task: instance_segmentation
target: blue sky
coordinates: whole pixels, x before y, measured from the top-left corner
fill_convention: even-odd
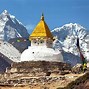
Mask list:
[[[26,26],[27,26],[29,32],[29,34],[32,30],[40,20],[41,13],[43,12],[45,17],[45,20],[51,30],[53,30],[55,27],[59,27],[65,24],[70,23],[78,23],[85,27],[85,28],[89,29],[89,0],[0,0],[0,14],[3,10],[7,9],[9,13],[13,15]]]

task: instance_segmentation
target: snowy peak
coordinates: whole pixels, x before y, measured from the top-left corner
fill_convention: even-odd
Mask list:
[[[3,40],[8,41],[10,39],[14,38],[23,37],[27,38],[29,35],[26,28],[25,27],[20,21],[15,18],[15,16],[14,16],[10,14],[9,14],[7,10],[5,10],[1,13],[0,18],[0,39]]]
[[[8,11],[6,10],[5,10],[1,13],[4,15],[9,15]]]
[[[76,45],[77,37],[79,38],[80,43],[80,47],[85,57],[89,60],[89,56],[87,55],[89,52],[89,40],[88,36],[89,38],[89,34],[88,30],[87,30],[82,26],[76,23],[72,24],[74,23],[68,23],[70,24],[66,24],[61,27],[57,28],[56,28],[53,30],[52,31],[53,35],[58,38],[59,42],[59,44],[57,40],[57,42],[54,42],[54,47],[58,48],[57,47],[60,45],[61,42],[61,46],[64,51],[67,52],[73,53],[75,55],[79,55],[79,53]]]
[[[56,31],[67,30],[67,31],[71,30],[75,30],[77,32],[81,30],[86,30],[84,27],[76,23],[72,24],[74,23],[68,23],[70,24],[66,24],[61,27],[57,28],[56,28],[51,32]]]
[[[72,24],[74,23],[69,23],[71,24],[66,24],[61,27],[57,28],[56,27],[53,31],[52,29],[52,34],[53,32],[54,36],[57,36],[59,40],[60,39],[62,41],[64,41],[67,36],[79,37],[79,38],[83,39],[86,33],[86,29],[80,25],[76,23]]]
[[[69,23],[71,24],[67,24],[62,27],[65,28],[65,27],[70,29],[71,30],[75,30],[75,32],[79,32],[81,30],[86,30],[84,27],[76,23],[72,24],[74,23]]]
[[[51,32],[56,31],[65,30],[69,31],[67,30],[73,30],[77,31],[82,30],[80,29],[86,30],[84,27],[76,23],[72,24],[74,23],[68,23],[70,24],[66,24],[61,27],[57,28],[56,28]]]
[[[66,24],[62,26],[72,27],[75,26],[76,27],[85,28],[79,24],[75,23],[68,23],[70,24]]]
[[[2,20],[3,19],[5,22],[4,18],[8,19],[5,21],[10,20],[14,23],[16,24],[17,23],[23,25],[20,21],[15,18],[16,17],[12,15],[6,10],[4,10],[1,14],[0,16]]]
[[[10,16],[10,15],[7,10],[5,10],[1,13],[0,17],[0,21],[4,22],[4,23],[11,19]]]

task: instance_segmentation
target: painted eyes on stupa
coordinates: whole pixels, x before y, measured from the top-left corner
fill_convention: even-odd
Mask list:
[[[42,40],[40,40],[40,43],[44,43],[44,41]]]
[[[44,40],[40,40],[38,41],[34,40],[32,41],[36,44],[37,43],[42,43],[40,44],[44,43]]]

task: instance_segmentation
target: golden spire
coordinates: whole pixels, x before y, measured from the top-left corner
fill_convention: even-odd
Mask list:
[[[30,36],[30,40],[36,38],[40,38],[38,37],[43,38],[49,38],[53,39],[53,37],[52,33],[51,33],[49,28],[45,22],[44,20],[44,16],[42,12],[42,14],[41,19],[39,23],[37,25],[34,30]]]
[[[41,20],[45,21],[44,20],[44,14],[42,12]]]

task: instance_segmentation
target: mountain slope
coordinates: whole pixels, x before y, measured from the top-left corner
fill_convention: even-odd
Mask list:
[[[14,47],[12,46],[14,45],[8,44],[10,43],[3,41],[5,42],[1,41],[0,44],[0,53],[6,56],[9,60],[5,59],[8,63],[11,63],[12,61],[15,62],[20,62],[20,57],[21,53]]]
[[[89,40],[88,36],[89,38],[89,33],[85,28],[80,25],[75,23],[76,24],[71,23],[70,24],[66,24],[61,27],[57,28],[56,27],[53,31],[52,29],[52,34],[53,32],[54,36],[56,36],[58,40],[57,43],[55,41],[54,45],[56,46],[56,43],[57,45],[59,40],[59,44],[61,44],[61,49],[65,51],[66,52],[72,53],[72,54],[80,56],[79,55],[79,53],[76,45],[77,37],[79,38],[80,44],[80,45],[82,52],[88,61],[89,59],[89,55],[88,57],[89,51]]]
[[[1,13],[0,18],[0,40],[8,41],[8,40],[12,38],[23,37],[27,38],[29,35],[26,28],[23,26],[23,24],[16,19],[15,16],[11,15],[6,11],[8,10],[5,10]]]

